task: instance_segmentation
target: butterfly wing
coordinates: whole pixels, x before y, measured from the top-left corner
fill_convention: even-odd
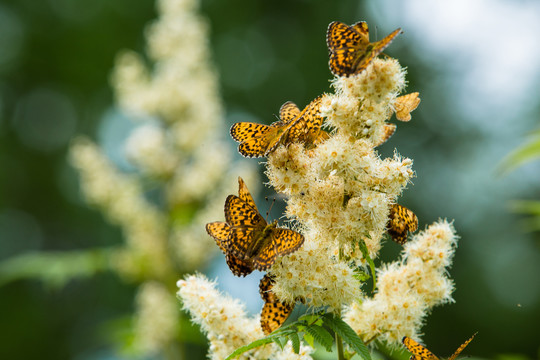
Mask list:
[[[254,211],[258,213],[257,207],[254,201],[252,196],[249,191],[245,183],[241,177],[238,177],[239,189],[238,193],[238,197],[250,206],[251,206]]]
[[[238,150],[244,157],[262,157],[266,152],[271,141],[276,137],[277,131],[275,126],[246,122],[241,122],[233,125],[230,130],[230,134],[235,141],[240,142]]]
[[[225,205],[225,214],[226,222],[231,226],[228,249],[232,254],[241,259],[245,260],[249,257],[248,253],[252,244],[256,239],[257,235],[268,225],[261,215],[247,203],[235,195],[228,195]]]
[[[272,291],[273,281],[271,277],[267,274],[260,280],[259,291],[264,303],[261,313],[261,326],[265,335],[267,335],[279,328],[286,320],[294,309],[294,304],[290,305],[280,301],[279,300]]]
[[[411,359],[424,360],[439,360],[437,356],[436,356],[425,347],[409,337],[405,336],[402,340],[403,343],[412,354]]]
[[[464,349],[473,339],[476,335],[478,333],[475,333],[457,349],[454,353],[448,360],[453,360],[457,358],[457,357]]]
[[[229,251],[226,255],[226,262],[229,268],[234,275],[239,277],[243,277],[250,274],[254,270],[252,262],[250,259],[244,260],[237,257]]]
[[[402,245],[406,243],[407,239],[408,232],[413,232],[417,230],[418,224],[418,219],[416,215],[409,209],[405,207],[398,204],[393,204],[390,209],[389,220],[387,224],[387,230],[392,239],[396,242]]]
[[[392,42],[395,37],[401,33],[401,29],[399,27],[386,37],[380,41],[370,44],[367,49],[363,52],[357,52],[353,60],[353,65],[354,73],[360,73],[366,69],[367,67],[373,60],[375,58],[382,53],[385,48]]]
[[[416,92],[408,94],[396,98],[394,105],[396,116],[398,120],[406,122],[411,120],[411,112],[415,110],[418,106],[420,102],[419,93]]]
[[[254,268],[260,271],[265,271],[269,269],[275,262],[276,256],[276,252],[275,248],[271,242],[267,243],[252,259]]]
[[[324,119],[320,114],[320,108],[322,101],[322,96],[320,96],[313,100],[299,115],[291,124],[286,127],[283,133],[278,140],[279,143],[287,145],[294,142],[300,142],[304,143],[306,147],[311,147],[315,142],[323,140],[325,136],[320,134],[325,132],[320,129]]]
[[[304,241],[304,236],[297,232],[293,230],[281,228],[276,228],[273,232],[273,241],[276,252],[278,256],[282,256],[293,253],[301,247]]]
[[[300,115],[300,110],[296,104],[290,101],[288,101],[281,106],[280,111],[280,118],[282,123],[285,124],[289,123]]]
[[[213,237],[223,253],[227,253],[228,243],[228,237],[230,233],[230,227],[227,223],[223,222],[214,222],[206,224],[206,230],[209,235]]]
[[[330,53],[329,66],[332,73],[337,76],[347,76],[352,75],[355,71],[354,67],[358,52],[364,50],[369,43],[366,39],[365,34],[361,34],[356,30],[362,27],[360,25],[354,28],[343,23],[335,21],[330,24],[327,33],[327,45]]]

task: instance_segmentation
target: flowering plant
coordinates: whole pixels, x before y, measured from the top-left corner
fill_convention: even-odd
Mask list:
[[[396,126],[387,122],[394,112],[400,121],[410,121],[410,113],[419,103],[418,92],[398,97],[405,87],[405,72],[396,59],[375,58],[400,31],[396,31],[378,43],[369,43],[366,23],[349,26],[336,22],[330,25],[327,40],[331,55],[330,68],[337,77],[333,80],[334,93],[318,97],[301,112],[287,103],[282,106],[280,121],[269,126],[250,123],[235,124],[230,133],[240,143],[239,152],[248,157],[267,156],[266,171],[270,185],[278,192],[287,196],[285,214],[294,230],[302,236],[303,243],[285,256],[276,256],[261,283],[261,295],[266,302],[261,317],[248,318],[239,302],[217,293],[215,286],[201,275],[194,275],[178,282],[178,294],[184,305],[209,338],[211,359],[222,359],[232,352],[231,358],[247,350],[251,358],[310,358],[314,339],[328,348],[335,333],[339,358],[344,358],[356,352],[369,359],[365,344],[377,339],[396,346],[404,336],[418,338],[423,320],[433,306],[452,301],[453,282],[446,275],[458,240],[452,224],[441,219],[407,241],[407,232],[416,230],[417,218],[411,211],[397,204],[397,199],[413,176],[412,160],[395,153],[392,158],[382,159],[375,149],[392,135]],[[232,256],[248,264],[291,240],[280,233],[254,231],[259,227],[248,209],[257,206],[231,207],[228,197],[225,208],[226,230],[219,233],[209,231],[228,257]],[[376,268],[373,260],[377,258],[387,231],[396,242],[404,244],[400,259]],[[298,300],[315,310],[297,322],[278,330]],[[238,243],[260,248],[259,252],[242,252]],[[370,273],[376,291],[371,293],[364,288]],[[263,339],[259,321],[263,329],[276,330]],[[346,355],[341,344],[344,339],[352,352]],[[272,346],[260,348],[255,347],[273,342]],[[329,132],[321,132],[322,121]],[[306,344],[298,339],[301,333]]]

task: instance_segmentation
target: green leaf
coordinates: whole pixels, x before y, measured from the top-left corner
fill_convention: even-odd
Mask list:
[[[540,132],[535,132],[533,135],[533,139],[524,145],[510,153],[500,164],[498,168],[498,172],[503,175],[509,172],[526,163],[540,158]]]
[[[347,344],[357,353],[366,360],[371,360],[371,356],[369,351],[361,339],[351,327],[345,322],[341,318],[337,317],[330,313],[326,313],[328,314],[323,315],[324,320],[324,324],[329,327],[339,335],[343,340]]]
[[[310,326],[314,324],[321,325],[322,325],[323,319],[320,317],[325,313],[323,312],[318,312],[320,313],[311,314],[307,314],[303,315],[298,318],[298,322],[300,322],[306,326]]]
[[[364,258],[367,261],[371,271],[373,279],[373,291],[375,291],[376,287],[376,276],[375,265],[373,261],[369,255],[369,252],[365,243],[363,240],[359,240],[361,241],[358,241],[358,245],[362,253]]]
[[[534,215],[540,215],[540,201],[522,200],[516,200],[509,203],[512,210],[513,211],[519,213]]]
[[[304,334],[303,338],[305,342],[307,342],[310,347],[314,348],[315,344],[314,345],[314,340],[313,336],[308,333],[304,333]]]
[[[283,351],[286,341],[287,340],[279,337],[273,337],[272,339],[273,343],[274,341]]]
[[[274,342],[276,342],[275,337],[272,336],[268,336],[261,339],[255,341],[247,345],[241,347],[237,349],[224,360],[228,360],[233,359],[246,352],[255,348]]]
[[[313,325],[306,328],[307,333],[304,337],[308,334],[322,346],[327,350],[325,351],[331,352],[334,339],[332,335],[326,329],[321,326],[317,325]]]
[[[44,252],[23,254],[6,260],[0,263],[0,286],[10,282],[22,279],[31,278],[38,279],[45,282],[49,286],[58,288],[62,287],[72,279],[84,277],[89,277],[101,271],[108,270],[111,256],[115,251],[110,249],[92,249],[94,250],[51,252]]]
[[[300,340],[297,332],[289,334],[289,338],[290,340],[295,354],[299,354],[300,350]]]

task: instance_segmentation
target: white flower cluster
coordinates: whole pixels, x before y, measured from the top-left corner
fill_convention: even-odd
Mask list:
[[[147,59],[130,50],[119,55],[111,80],[120,110],[141,123],[130,135],[125,144],[128,159],[134,164],[137,171],[130,174],[123,173],[110,163],[98,146],[87,139],[76,139],[71,149],[72,164],[80,172],[82,190],[89,202],[98,207],[116,224],[122,228],[126,241],[116,252],[111,265],[128,280],[144,283],[139,292],[138,301],[136,347],[143,351],[156,352],[177,334],[172,320],[168,324],[164,319],[165,315],[176,318],[169,305],[174,296],[170,291],[168,301],[165,286],[178,276],[178,271],[192,271],[205,265],[219,250],[205,232],[204,223],[223,214],[223,197],[235,190],[238,173],[256,183],[255,166],[236,166],[231,160],[230,145],[225,144],[226,133],[217,76],[210,62],[208,27],[206,21],[196,14],[198,0],[158,0],[159,17],[146,31],[148,59],[152,67],[146,67]],[[150,183],[163,197],[153,203],[144,186]],[[165,308],[159,309],[159,301]]]
[[[345,321],[366,340],[377,337],[390,343],[398,344],[405,335],[415,339],[420,337],[419,330],[423,321],[433,306],[453,301],[451,295],[454,287],[452,281],[447,278],[446,267],[450,266],[455,248],[457,244],[457,238],[453,226],[445,221],[440,221],[431,225],[424,231],[414,236],[412,240],[404,245],[401,260],[387,265],[377,271],[378,291],[372,298],[365,299],[361,302],[353,302],[344,313]]]
[[[279,148],[268,157],[267,175],[275,189],[288,195],[287,206],[287,216],[298,220],[305,239],[303,248],[288,257],[282,259],[280,266],[274,266],[270,272],[276,276],[274,291],[279,298],[287,302],[293,302],[300,297],[310,305],[317,307],[328,306],[337,311],[361,297],[360,285],[349,265],[350,260],[364,266],[363,255],[355,245],[360,240],[366,244],[370,257],[376,258],[386,229],[390,204],[394,203],[413,175],[411,159],[401,159],[397,154],[391,159],[381,159],[374,149],[374,143],[380,142],[381,130],[391,114],[391,105],[404,85],[404,73],[396,60],[376,60],[360,75],[337,79],[334,83],[336,94],[324,96],[321,110],[333,132],[328,140],[307,152],[299,144]]]
[[[328,139],[308,151],[298,142],[281,146],[269,154],[266,173],[273,188],[287,196],[286,217],[296,220],[294,227],[304,235],[305,240],[302,247],[290,255],[278,258],[269,271],[275,282],[272,289],[279,301],[292,304],[299,300],[312,307],[321,307],[340,314],[365,341],[379,338],[393,345],[399,344],[403,336],[418,337],[422,323],[433,306],[452,301],[453,282],[447,277],[446,269],[450,264],[458,240],[453,228],[446,220],[432,225],[405,244],[401,259],[377,269],[377,290],[373,296],[362,294],[358,271],[369,272],[367,261],[360,246],[364,246],[370,258],[377,258],[387,228],[390,209],[413,176],[412,160],[400,157],[397,153],[391,158],[381,159],[375,149],[387,136],[388,119],[393,115],[396,98],[405,86],[404,71],[395,59],[376,59],[362,73],[354,76],[338,78],[334,81],[335,94],[323,96],[321,110],[331,131]],[[178,282],[179,294],[185,307],[208,335],[211,343],[211,357],[217,359],[262,336],[258,321],[247,318],[241,305],[236,301],[216,292],[213,285],[201,276],[192,276]],[[250,353],[251,358],[264,358],[267,353]]]
[[[178,325],[178,316],[177,303],[170,293],[169,289],[161,283],[154,281],[150,281],[144,283],[139,287],[136,302],[135,336],[134,343],[138,348],[139,352],[147,354],[157,354],[171,345],[177,332]]]
[[[183,303],[184,309],[191,313],[192,320],[201,326],[202,331],[206,333],[210,343],[209,359],[221,360],[225,358],[238,348],[248,344],[264,336],[260,324],[259,316],[253,317],[247,317],[244,305],[237,300],[221,293],[215,289],[216,283],[210,281],[202,275],[191,275],[182,280],[178,281],[177,285],[179,289],[177,294]],[[291,360],[311,360],[310,353],[314,350],[302,344],[299,355],[294,353],[289,343],[283,351],[273,343],[262,347],[260,347],[243,354],[239,359],[268,359]]]
[[[111,265],[117,268],[120,274],[132,280],[153,278],[166,280],[171,274],[173,267],[168,252],[165,217],[157,208],[146,200],[139,182],[135,177],[124,174],[115,169],[97,146],[93,143],[83,138],[79,138],[73,143],[70,154],[72,163],[79,172],[82,190],[90,204],[99,206],[114,224],[119,225],[122,229],[127,242]]]

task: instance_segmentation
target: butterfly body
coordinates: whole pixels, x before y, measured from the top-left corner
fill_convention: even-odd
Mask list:
[[[244,276],[250,273],[255,269],[263,271],[271,267],[274,263],[277,257],[289,254],[297,250],[303,244],[304,236],[292,230],[277,227],[277,221],[268,224],[258,211],[254,201],[243,180],[239,177],[239,196],[233,195],[228,196],[225,203],[225,222],[213,222],[206,225],[207,232],[215,239],[217,244],[226,256],[227,263],[235,276]]]
[[[275,221],[269,224],[265,222],[260,224],[261,225],[255,228],[251,234],[251,241],[247,245],[244,252],[241,251],[237,252],[234,250],[230,250],[238,256],[244,259],[250,259],[255,257],[259,254],[266,248],[275,246],[274,242],[275,242],[274,238],[273,238],[275,230],[277,227],[277,222]],[[236,249],[233,245],[232,249]]]
[[[329,64],[331,72],[337,76],[349,76],[360,73],[365,70],[370,63],[388,46],[397,35],[401,33],[401,29],[397,29],[381,40],[373,43],[369,42],[369,32],[367,23],[363,22],[359,22],[350,26],[338,21],[334,21],[329,25],[327,33],[327,44],[330,55]]]

